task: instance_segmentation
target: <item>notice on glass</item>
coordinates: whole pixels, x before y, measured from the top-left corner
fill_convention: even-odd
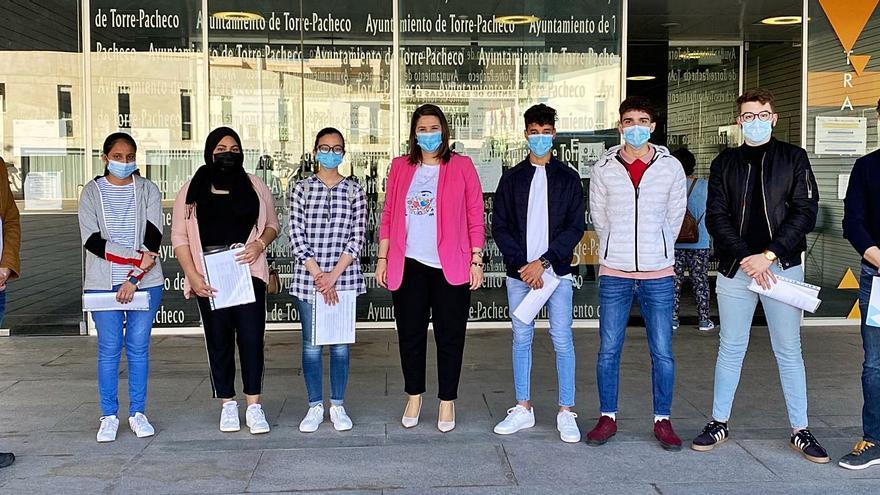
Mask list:
[[[328,305],[321,294],[315,293],[315,299],[313,321],[313,341],[314,345],[350,344],[355,342],[356,306],[357,291],[351,290],[349,291],[337,291],[339,301],[333,305]]]
[[[534,320],[542,308],[547,302],[560,283],[560,279],[550,270],[545,270],[542,277],[543,283],[543,287],[539,289],[532,289],[514,311],[512,315],[525,324],[531,324]]]
[[[245,247],[238,247],[203,253],[202,258],[208,285],[217,290],[214,297],[209,299],[213,311],[219,309],[252,303],[256,301],[249,265],[240,263],[234,257],[243,251]]]
[[[863,117],[837,117],[817,116],[816,120],[815,133],[815,155],[866,155],[867,143],[867,119]]]

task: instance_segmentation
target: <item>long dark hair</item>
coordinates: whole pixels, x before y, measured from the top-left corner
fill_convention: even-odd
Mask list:
[[[431,104],[424,104],[416,109],[413,114],[411,119],[409,140],[408,141],[408,162],[412,165],[420,163],[422,156],[422,151],[417,142],[416,130],[418,121],[422,116],[436,116],[440,121],[442,135],[442,139],[440,147],[437,151],[441,163],[448,163],[452,156],[452,152],[449,146],[449,141],[450,135],[448,122],[443,112],[438,106]]]
[[[123,141],[130,145],[134,150],[136,154],[137,150],[137,146],[136,142],[132,136],[126,133],[119,132],[115,132],[106,137],[102,147],[102,154],[109,159],[109,154],[112,149],[119,141]],[[109,170],[105,165],[105,168],[103,176],[109,175]],[[139,170],[135,170],[134,174],[140,175]]]

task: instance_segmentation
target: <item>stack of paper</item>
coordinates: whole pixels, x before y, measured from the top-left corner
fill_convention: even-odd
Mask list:
[[[238,262],[235,257],[245,249],[241,247],[205,252],[202,257],[208,285],[217,290],[214,297],[209,298],[212,310],[252,303],[256,301],[249,265]]]
[[[149,293],[144,291],[138,291],[134,293],[133,299],[130,303],[126,304],[119,303],[116,298],[117,292],[86,293],[82,295],[83,312],[110,311],[137,311],[150,309],[150,302]]]
[[[558,286],[560,282],[559,278],[549,270],[545,270],[542,278],[544,286],[540,289],[532,289],[513,312],[513,316],[525,324],[531,324]]]
[[[324,297],[319,293],[315,292],[315,302],[313,306],[313,345],[351,344],[355,342],[356,304],[357,291],[353,290],[345,291],[337,291],[339,301],[333,306],[326,304]],[[304,332],[310,329],[303,329]]]
[[[752,291],[811,313],[815,312],[822,302],[818,298],[820,287],[784,277],[777,276],[777,282],[768,289],[764,289],[753,279],[748,288]]]

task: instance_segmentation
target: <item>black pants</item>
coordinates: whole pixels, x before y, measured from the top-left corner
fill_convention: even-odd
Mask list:
[[[402,284],[392,295],[399,339],[399,347],[406,394],[417,395],[425,392],[427,333],[429,320],[433,321],[437,355],[438,377],[438,397],[442,400],[456,400],[459,383],[470,303],[470,292],[468,284],[453,286],[446,281],[441,269],[432,268],[411,259],[406,259]]]
[[[256,301],[249,304],[220,309],[212,311],[208,298],[201,297],[197,298],[203,324],[210,369],[213,394],[215,398],[230,399],[235,397],[235,347],[237,341],[244,392],[247,395],[259,395],[261,391],[264,366],[264,342],[266,311],[265,307],[266,284],[254,276],[253,281]]]

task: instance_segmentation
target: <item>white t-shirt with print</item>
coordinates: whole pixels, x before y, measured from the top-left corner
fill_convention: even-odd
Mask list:
[[[419,164],[407,193],[406,200],[406,257],[413,259],[433,268],[441,268],[437,242],[437,192],[439,180],[440,165],[431,165]]]

